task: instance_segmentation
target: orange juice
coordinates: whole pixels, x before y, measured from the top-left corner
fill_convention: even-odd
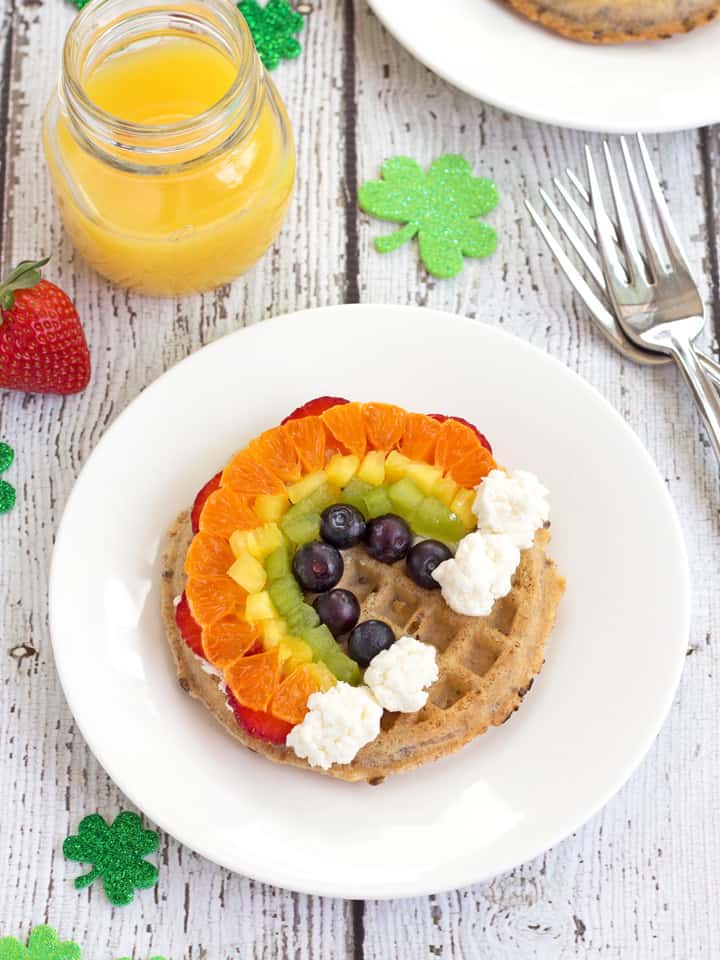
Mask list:
[[[55,192],[67,231],[79,251],[98,272],[121,285],[152,293],[169,295],[205,290],[229,281],[253,265],[273,241],[283,223],[294,181],[294,154],[289,123],[284,108],[269,80],[263,77],[253,50],[245,51],[243,83],[238,81],[239,65],[227,51],[203,39],[170,33],[122,46],[87,66],[79,82],[68,84],[64,101],[49,105],[45,126],[45,145]]]

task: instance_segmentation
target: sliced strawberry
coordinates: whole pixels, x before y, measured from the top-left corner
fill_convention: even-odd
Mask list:
[[[331,407],[341,404],[345,404],[350,401],[338,397],[322,396],[309,401],[297,408],[283,420],[281,425],[291,420],[298,419],[310,416],[318,416]]]
[[[240,705],[229,689],[227,695],[228,703],[231,707],[238,723],[252,736],[279,745],[284,745],[288,734],[292,730],[292,725],[265,712],[255,711]]]
[[[193,533],[199,532],[199,525],[200,515],[204,505],[209,496],[219,488],[223,471],[220,471],[210,480],[203,486],[196,496],[193,506],[191,516],[191,520]]]
[[[202,630],[199,624],[195,620],[192,615],[185,593],[183,592],[180,602],[176,608],[175,614],[176,624],[181,635],[191,650],[199,656],[204,657],[204,651],[202,645]]]
[[[492,448],[488,440],[483,433],[481,433],[477,427],[462,417],[454,416],[450,416],[442,414],[429,414],[430,418],[440,422],[444,422],[448,420],[453,420],[463,424],[473,430],[484,447],[492,454]]]

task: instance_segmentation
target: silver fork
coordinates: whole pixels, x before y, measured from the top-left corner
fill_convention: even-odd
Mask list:
[[[643,140],[638,137],[645,174],[664,242],[666,259],[654,233],[625,138],[621,138],[623,160],[643,244],[641,253],[620,186],[619,180],[608,144],[604,142],[604,154],[617,221],[620,257],[600,190],[598,177],[590,148],[586,145],[585,150],[590,196],[605,283],[620,328],[636,346],[669,355],[676,361],[696,402],[717,457],[720,463],[720,398],[703,370],[693,347],[693,341],[704,328],[703,305],[697,288],[681,250],[673,224]]]
[[[608,297],[602,268],[597,258],[597,236],[593,225],[574,195],[561,180],[554,176],[553,183],[592,247],[591,252],[555,202],[543,188],[539,189],[540,196],[570,246],[578,256],[596,287],[592,287],[567,254],[547,223],[529,200],[525,200],[525,206],[559,266],[588,309],[599,330],[622,355],[638,363],[648,365],[661,365],[671,362],[671,357],[636,346],[625,336],[614,315]],[[720,386],[720,363],[698,350],[697,355],[707,374]],[[590,196],[581,181],[569,167],[566,172],[573,189],[586,205],[590,204]],[[610,220],[613,239],[617,242],[617,225]]]

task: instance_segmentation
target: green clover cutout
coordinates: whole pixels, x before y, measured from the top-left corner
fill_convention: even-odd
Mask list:
[[[242,0],[237,6],[247,22],[261,60],[265,67],[269,70],[275,69],[283,58],[287,60],[299,57],[302,47],[294,35],[300,31],[304,24],[304,17],[293,9],[288,0],[269,0],[265,7],[261,7],[257,0]]]
[[[77,943],[71,941],[59,942],[56,931],[48,926],[42,925],[34,928],[31,932],[26,946],[15,938],[11,937],[0,938],[0,960],[80,960],[81,950]]]
[[[434,161],[426,174],[415,160],[402,156],[390,158],[381,167],[381,180],[369,181],[360,187],[358,197],[360,207],[365,212],[380,219],[405,224],[399,231],[374,239],[375,248],[380,254],[392,251],[418,235],[420,257],[429,273],[438,278],[452,278],[462,270],[465,256],[483,258],[493,253],[497,245],[497,234],[493,228],[475,218],[486,215],[496,207],[499,199],[496,186],[490,179],[473,177],[471,164],[458,154],[446,154]]]
[[[11,484],[3,480],[0,480],[0,514],[8,512],[14,505],[16,501],[16,490]],[[4,472],[12,465],[14,458],[14,450],[6,443],[0,441],[0,472]]]
[[[158,832],[144,829],[140,818],[136,813],[126,811],[119,814],[110,826],[100,814],[89,815],[80,822],[77,835],[68,837],[63,844],[63,853],[67,860],[89,863],[95,865],[90,872],[74,879],[76,889],[84,889],[101,876],[108,901],[117,906],[126,905],[133,901],[135,889],[151,888],[158,880],[158,867],[142,858],[158,850],[159,841]]]

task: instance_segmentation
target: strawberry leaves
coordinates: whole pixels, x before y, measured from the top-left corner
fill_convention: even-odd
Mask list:
[[[2,312],[13,308],[15,301],[15,292],[19,290],[26,290],[35,287],[41,280],[41,268],[49,262],[49,256],[38,261],[21,261],[0,286],[0,325],[3,321]]]
[[[360,187],[358,198],[361,209],[374,217],[405,225],[395,232],[375,239],[375,246],[379,253],[391,252],[417,235],[420,255],[427,270],[435,277],[452,278],[462,270],[465,256],[483,258],[494,252],[498,238],[494,229],[476,218],[491,212],[498,204],[497,188],[490,179],[473,177],[471,165],[461,155],[447,154],[434,161],[426,174],[412,158],[400,156],[386,160],[381,167],[381,179],[367,182]]]
[[[101,877],[107,898],[114,905],[126,905],[133,901],[135,889],[151,888],[158,880],[158,868],[143,858],[157,850],[159,841],[157,832],[144,829],[140,818],[137,814],[127,811],[118,815],[111,826],[98,814],[89,815],[80,822],[77,835],[69,836],[63,843],[63,853],[67,860],[93,864],[93,870],[74,879],[75,889],[85,889],[97,879]]]

